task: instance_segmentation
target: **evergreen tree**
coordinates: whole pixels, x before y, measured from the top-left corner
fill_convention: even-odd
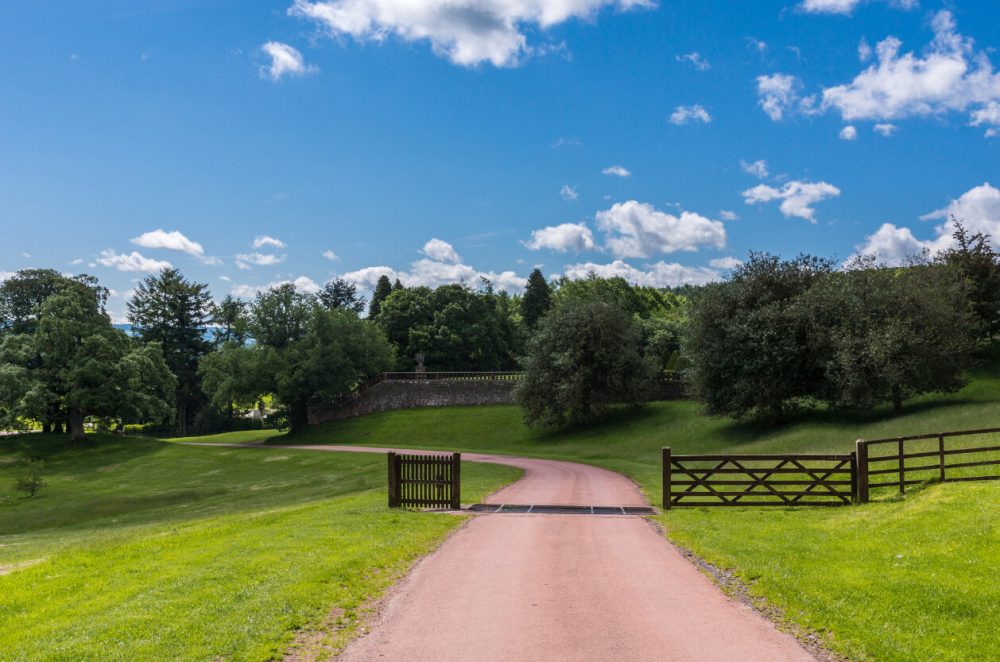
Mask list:
[[[320,292],[316,295],[318,302],[328,310],[343,310],[359,315],[364,311],[364,299],[357,294],[357,285],[340,278],[337,278],[328,282]]]
[[[540,318],[547,312],[551,305],[551,290],[541,271],[536,268],[529,275],[525,292],[521,300],[521,314],[525,325],[529,330],[535,328]]]
[[[368,316],[369,319],[375,319],[381,310],[382,304],[384,301],[394,289],[387,276],[383,274],[378,280],[372,296]]]
[[[128,318],[134,334],[144,342],[156,342],[160,344],[167,364],[177,380],[175,399],[176,422],[178,435],[185,435],[197,409],[204,401],[198,369],[201,358],[211,350],[211,344],[206,338],[208,325],[212,319],[212,301],[206,285],[187,281],[177,269],[168,268],[155,275],[148,276],[138,287],[128,305]]]
[[[392,286],[392,292],[396,292],[404,289],[404,287],[399,279],[400,278],[396,278]]]
[[[961,222],[953,218],[955,229],[953,236],[955,243],[954,247],[942,252],[937,260],[952,267],[970,284],[969,292],[971,301],[976,314],[982,322],[981,330],[988,339],[1000,332],[1000,255],[992,247],[989,235],[979,232],[970,234]]]

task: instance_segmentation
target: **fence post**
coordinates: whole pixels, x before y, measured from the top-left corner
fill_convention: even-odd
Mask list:
[[[905,465],[904,442],[901,437],[898,441],[898,451],[899,473],[899,490],[900,494],[905,494]]]
[[[944,483],[946,479],[945,474],[945,461],[944,442],[944,438],[943,434],[938,437],[939,446],[938,451],[939,451],[940,481]]]
[[[857,502],[866,504],[869,500],[868,450],[867,443],[861,438],[856,441],[856,449],[855,453],[856,463],[856,484]]]
[[[852,499],[856,504],[859,500],[858,495],[858,472],[857,453],[856,450],[850,453],[851,486]]]
[[[388,506],[391,508],[399,507],[399,483],[398,464],[396,461],[396,454],[393,452],[387,452],[388,464]]]
[[[671,447],[662,447],[662,479],[663,501],[663,509],[668,511],[671,507]]]
[[[451,497],[451,504],[450,506],[452,510],[461,510],[460,500],[461,482],[461,453],[453,453],[452,458],[452,474]]]

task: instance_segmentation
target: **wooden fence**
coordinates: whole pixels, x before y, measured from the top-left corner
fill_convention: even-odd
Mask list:
[[[1000,480],[1000,475],[983,471],[981,467],[994,467],[1000,464],[999,428],[949,432],[872,440],[858,439],[855,445],[858,462],[858,500],[865,503],[869,500],[871,490],[881,488],[896,488],[900,494],[905,493],[907,486],[925,483],[931,480],[944,482]],[[980,444],[956,444],[950,439],[978,436]]]
[[[690,506],[830,506],[850,504],[855,497],[856,475],[854,455],[789,454],[771,455],[672,455],[670,448],[663,448],[663,509]]]
[[[461,463],[461,453],[455,453],[448,455],[411,455],[388,452],[388,507],[415,507],[442,508],[456,510],[460,509]]]

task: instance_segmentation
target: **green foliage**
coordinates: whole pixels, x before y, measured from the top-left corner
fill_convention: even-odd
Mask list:
[[[358,295],[356,284],[347,282],[341,278],[337,278],[330,281],[317,293],[316,297],[320,304],[329,310],[343,310],[359,315],[364,311],[365,303],[363,298]]]
[[[46,483],[42,476],[42,472],[44,468],[44,461],[29,458],[23,461],[22,475],[18,477],[15,487],[16,491],[25,493],[29,497],[33,497]]]
[[[269,392],[275,394],[286,408],[288,421],[293,432],[301,432],[308,424],[308,405],[312,399],[333,399],[349,392],[359,383],[392,366],[392,350],[379,329],[368,321],[359,319],[353,311],[326,309],[288,285],[258,295],[251,309],[251,329],[256,342],[248,347],[227,346],[202,361],[201,374],[214,404],[222,409],[236,402],[253,402]]]
[[[955,246],[942,252],[935,260],[954,268],[969,284],[968,296],[981,323],[981,332],[988,339],[1000,332],[1000,255],[992,247],[989,235],[979,232],[970,234],[961,222],[953,218],[955,229],[954,235]]]
[[[202,357],[210,351],[211,343],[206,340],[207,327],[213,318],[213,304],[206,285],[187,281],[177,269],[168,268],[155,275],[149,275],[139,284],[128,304],[128,317],[133,333],[145,343],[158,343],[162,350],[164,359],[171,372],[176,377],[175,407],[178,432],[182,434],[186,431],[204,398],[198,373],[198,365]]]
[[[528,344],[524,377],[517,389],[517,398],[527,424],[549,427],[593,421],[604,415],[611,403],[640,404],[646,400],[655,368],[641,353],[641,332],[633,319],[614,303],[573,297],[559,298],[543,319]]]
[[[411,370],[416,366],[415,354],[424,353],[424,363],[429,370],[496,370],[509,368],[515,365],[514,353],[516,344],[507,296],[489,291],[476,292],[463,285],[454,284],[436,288],[414,287],[393,292],[383,302],[377,322],[397,349],[397,370]]]
[[[369,309],[368,318],[374,320],[380,313],[382,304],[394,289],[387,276],[383,274],[378,280],[374,289],[371,300]],[[400,283],[400,289],[403,289]]]
[[[528,277],[525,291],[520,303],[520,310],[522,319],[527,330],[533,330],[542,316],[547,312],[551,305],[551,290],[540,269],[535,268]]]
[[[230,295],[226,295],[222,302],[212,305],[213,340],[216,348],[229,344],[240,346],[245,345],[249,338],[249,326],[250,322],[247,303]]]
[[[108,297],[108,289],[99,286],[96,277],[85,275],[67,277],[52,269],[26,269],[17,272],[9,278],[0,283],[0,334],[32,334],[37,327],[39,307],[48,297],[68,289],[72,289],[93,296],[99,309],[103,311]]]

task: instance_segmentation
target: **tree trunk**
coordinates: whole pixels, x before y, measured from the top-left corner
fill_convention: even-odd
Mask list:
[[[305,431],[308,427],[308,403],[305,399],[292,404],[289,409],[289,415],[290,435],[296,435]]]
[[[901,415],[903,412],[903,401],[902,397],[901,390],[898,386],[892,386],[892,399],[894,411],[894,415]]]
[[[52,430],[52,424],[48,421],[43,421],[42,426],[42,433],[45,434],[50,433]]]
[[[71,442],[85,441],[84,418],[84,414],[79,408],[71,407],[69,411],[68,420],[68,428]]]
[[[53,423],[52,431],[56,434],[64,434],[64,428],[63,423],[61,420]]]

